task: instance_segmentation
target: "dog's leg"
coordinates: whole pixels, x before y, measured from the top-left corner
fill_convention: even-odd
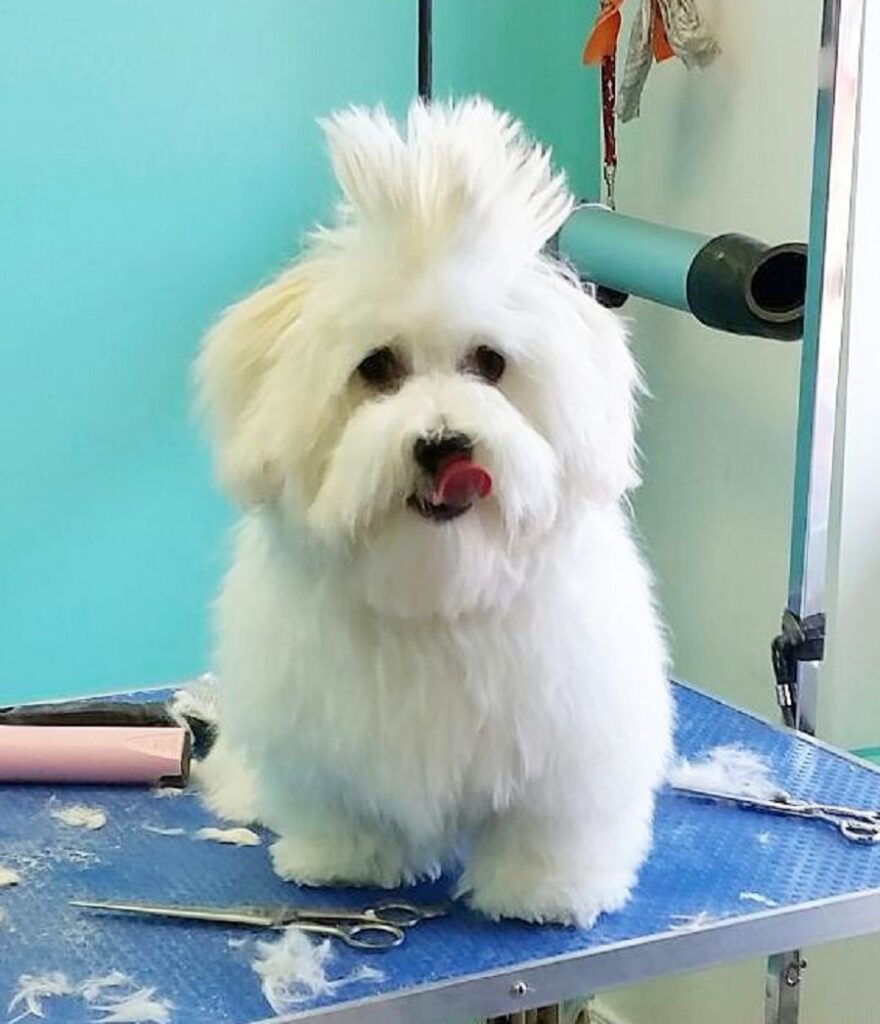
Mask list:
[[[276,829],[280,836],[270,850],[275,871],[280,877],[305,885],[323,885],[344,884],[392,888],[415,879],[415,874],[406,847],[394,834],[373,824],[351,819],[333,810],[300,807],[298,811],[291,807],[284,814],[291,823],[290,829]]]
[[[238,749],[224,740],[221,734],[205,759],[192,765],[192,779],[201,792],[203,800],[210,810],[225,820],[246,824],[250,824],[258,821],[256,802],[256,786],[252,769]]]
[[[540,922],[555,922],[590,927],[601,912],[617,910],[626,902],[650,843],[651,798],[647,796],[637,800],[629,799],[616,808],[605,807],[602,813],[585,813],[579,818],[540,813],[527,806],[515,807],[487,822],[478,834],[471,858],[459,887],[474,908],[493,918],[511,917]]]
[[[304,806],[294,801],[289,792],[281,802],[270,786],[266,792],[258,791],[253,770],[237,749],[219,739],[207,758],[193,767],[193,778],[207,807],[226,820],[250,824],[258,821],[280,834],[270,851],[276,873],[283,878],[307,885],[339,884],[374,885],[391,888],[410,881],[423,872],[413,866],[405,844],[392,833],[371,824],[353,820],[335,811]],[[285,810],[280,822],[273,811],[280,801]]]

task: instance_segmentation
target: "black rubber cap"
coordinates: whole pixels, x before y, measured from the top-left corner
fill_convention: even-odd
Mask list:
[[[705,325],[731,333],[763,337],[779,340],[795,340],[802,337],[807,275],[807,246],[799,242],[771,246],[740,234],[725,234],[710,240],[693,260],[687,276],[687,296],[690,310]]]
[[[614,309],[620,308],[625,304],[629,297],[627,293],[602,285],[596,285],[596,301],[605,308]]]

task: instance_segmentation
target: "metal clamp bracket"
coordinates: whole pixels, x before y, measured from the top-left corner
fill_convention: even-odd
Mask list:
[[[797,726],[798,676],[798,665],[803,662],[817,662],[823,660],[826,634],[826,617],[824,611],[802,618],[788,608],[783,612],[781,632],[771,642],[771,655],[776,684],[776,696],[786,725],[793,727]]]

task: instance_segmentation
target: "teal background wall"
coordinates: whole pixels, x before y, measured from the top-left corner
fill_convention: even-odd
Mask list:
[[[581,65],[581,51],[598,6],[598,0],[434,0],[434,42],[435,92],[437,96],[479,93],[489,96],[499,106],[515,113],[538,139],[553,146],[556,162],[566,170],[575,193],[582,198],[597,199],[600,179],[598,73]]]
[[[0,0],[0,635],[0,701],[105,690],[180,678],[204,668],[209,650],[208,604],[228,554],[224,536],[233,515],[211,486],[207,457],[189,413],[189,367],[200,335],[223,306],[269,276],[294,252],[303,229],[330,209],[332,188],[314,118],[344,104],[382,102],[399,114],[415,92],[416,0],[129,0]],[[576,0],[436,0],[437,95],[480,91],[518,113],[535,133],[553,145],[579,193],[594,194],[598,170],[594,75],[579,68],[579,50],[590,16]]]

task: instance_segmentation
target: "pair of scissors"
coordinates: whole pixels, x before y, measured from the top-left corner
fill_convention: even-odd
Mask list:
[[[867,844],[880,844],[880,809],[858,808],[800,800],[781,790],[765,799],[743,795],[735,795],[694,787],[674,786],[673,791],[689,796],[722,803],[731,803],[744,808],[765,811],[769,813],[822,821],[837,829],[844,838],[853,842]]]
[[[405,930],[425,920],[441,916],[446,913],[446,906],[419,906],[406,902],[384,901],[363,909],[305,908],[282,905],[249,905],[221,906],[90,900],[72,900],[71,905],[84,908],[138,915],[267,928],[282,928],[293,925],[306,932],[336,938],[355,949],[380,952],[398,946],[405,940]]]

